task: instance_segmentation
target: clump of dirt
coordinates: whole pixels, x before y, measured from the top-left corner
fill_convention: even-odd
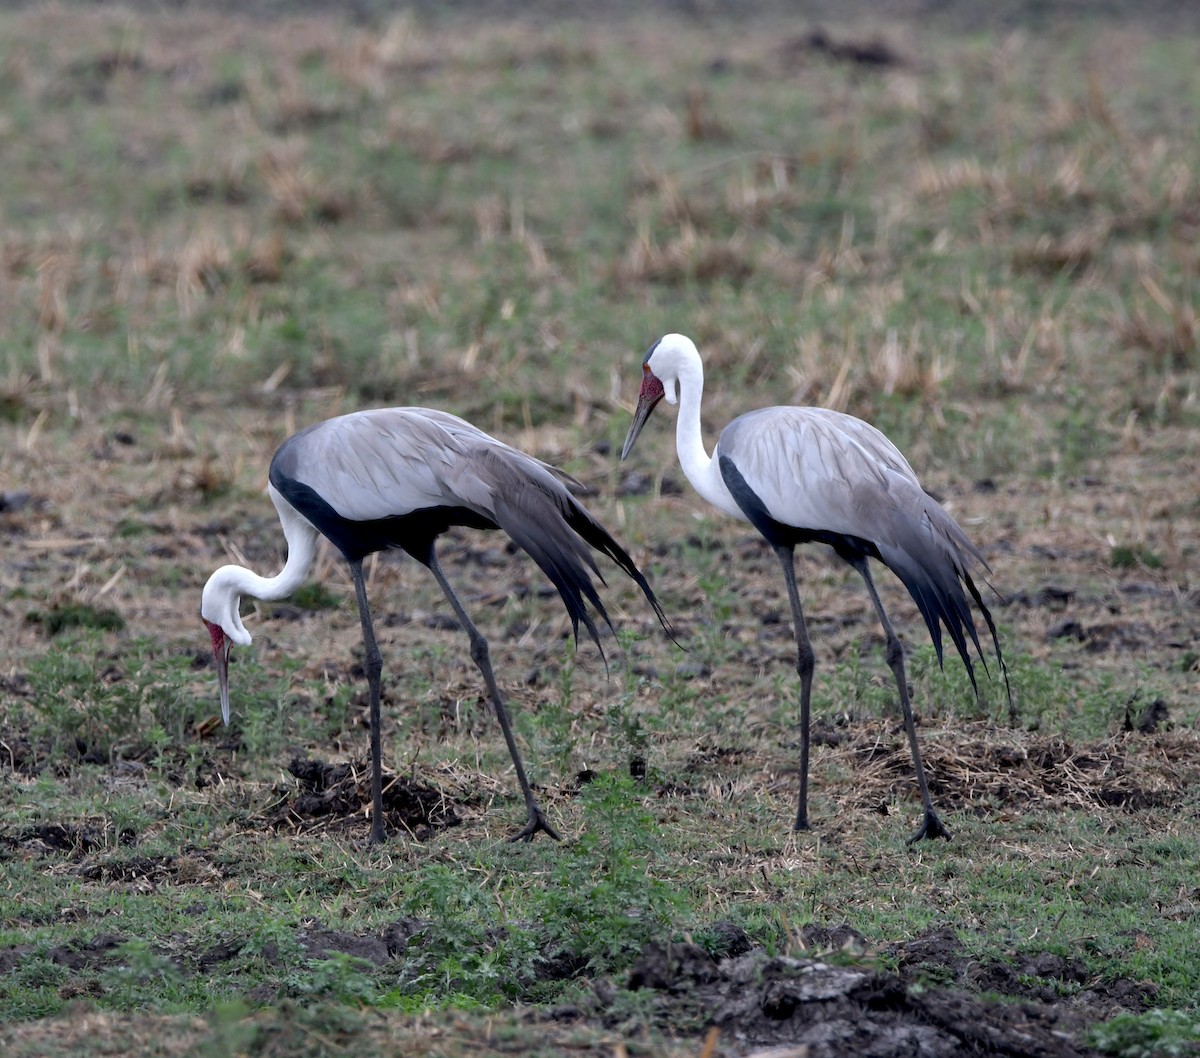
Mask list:
[[[30,777],[38,775],[47,764],[51,751],[48,741],[35,739],[27,732],[6,727],[0,729],[0,769],[8,769],[15,775]],[[20,690],[13,689],[29,686],[23,677],[10,678],[0,678],[0,693],[25,694]]]
[[[89,852],[106,844],[104,835],[96,828],[86,825],[43,823],[26,828],[12,838],[5,838],[5,843],[12,848],[22,848],[28,851],[63,852],[80,854]]]
[[[1157,990],[1153,985],[1124,978],[1100,979],[1093,976],[1081,959],[1047,951],[1015,953],[1008,959],[981,960],[971,954],[953,928],[934,929],[909,941],[888,946],[883,953],[896,959],[899,976],[908,984],[934,983],[964,986],[974,991],[1020,998],[1073,1009],[1092,1023],[1106,1020],[1122,1012],[1147,1010],[1152,1004]]]
[[[270,826],[301,831],[347,824],[359,825],[370,816],[370,766],[360,761],[332,764],[308,758],[294,758],[287,769],[300,782],[299,792],[291,791],[269,811],[268,820]],[[384,822],[389,832],[405,831],[418,841],[427,840],[438,831],[459,825],[462,817],[443,791],[385,770],[382,789]]]
[[[1155,698],[1145,706],[1135,721],[1133,715],[1134,701],[1127,703],[1123,730],[1127,732],[1136,731],[1141,734],[1152,734],[1159,730],[1168,728],[1170,721],[1170,710],[1163,698]]]
[[[126,858],[114,858],[101,862],[87,864],[79,868],[77,872],[81,878],[108,883],[132,883],[143,882],[151,884],[174,880],[177,870],[175,856],[133,856]]]
[[[718,959],[697,945],[687,942],[648,944],[629,975],[628,988],[653,991],[655,1018],[663,1027],[693,1033],[714,1026],[724,1038],[752,1047],[787,1045],[804,1047],[809,1058],[832,1058],[847,1054],[870,1056],[994,1054],[1052,1058],[1073,1058],[1094,1053],[1081,1042],[1086,1028],[1119,1009],[1143,1009],[1149,997],[1130,981],[1111,986],[1102,1004],[1062,1002],[1059,989],[1081,985],[1088,978],[1080,963],[1048,953],[1033,954],[1003,967],[972,967],[956,935],[947,929],[893,948],[902,969],[897,973],[879,970],[867,962],[769,955],[760,948]],[[863,938],[845,926],[811,932],[810,942],[831,941],[844,952]],[[933,970],[1000,995],[989,999],[971,990],[928,984],[924,971]],[[600,987],[596,991],[601,1018],[617,993]]]

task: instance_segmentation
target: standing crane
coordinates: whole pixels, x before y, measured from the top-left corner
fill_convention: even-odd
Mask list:
[[[919,751],[901,645],[880,600],[867,559],[878,559],[899,577],[924,615],[939,661],[943,661],[941,628],[945,627],[964,662],[977,696],[978,690],[967,638],[987,668],[967,596],[968,592],[984,616],[1008,690],[1007,675],[994,622],[971,577],[970,567],[990,568],[955,521],[922,487],[904,456],[879,430],[853,416],[819,408],[769,407],[741,415],[725,427],[710,458],[700,433],[704,367],[694,342],[681,334],[667,334],[652,345],[645,356],[638,402],[620,457],[626,459],[655,406],[663,399],[679,406],[675,444],[682,469],[697,492],[718,510],[752,524],[770,544],[782,566],[793,618],[801,692],[800,788],[794,830],[809,830],[807,803],[811,692],[815,661],[803,615],[794,568],[794,546],[814,541],[828,545],[862,576],[886,636],[886,658],[896,682],[924,812],[923,823],[908,841],[951,836],[933,808]]]
[[[218,673],[222,716],[229,723],[228,662],[232,645],[248,646],[251,640],[238,611],[242,595],[274,601],[295,592],[309,577],[320,535],[329,539],[349,563],[361,621],[369,693],[372,784],[371,843],[384,840],[380,722],[381,655],[375,636],[362,568],[364,557],[386,549],[400,548],[429,569],[469,637],[471,658],[481,672],[512,759],[527,809],[526,825],[510,840],[530,840],[539,830],[558,838],[533,796],[491,663],[487,641],[471,620],[443,572],[434,544],[451,526],[503,530],[531,556],[561,594],[577,641],[581,621],[603,655],[598,629],[586,606],[588,602],[611,631],[612,625],[590,575],[603,580],[588,545],[607,555],[639,585],[667,632],[671,629],[649,584],[628,553],[571,494],[560,471],[496,439],[458,417],[436,410],[413,407],[360,411],[317,423],[285,440],[270,463],[268,492],[278,513],[287,544],[287,561],[279,574],[267,579],[239,565],[223,565],[212,574],[203,589],[201,615],[209,631]]]

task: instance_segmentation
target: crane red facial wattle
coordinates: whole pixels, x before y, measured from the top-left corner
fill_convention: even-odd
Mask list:
[[[214,656],[219,656],[221,652],[227,637],[220,625],[206,620],[204,621],[208,629],[212,643]]]
[[[645,365],[643,380],[639,392],[639,404],[646,404],[652,407],[664,396],[665,390],[662,381],[650,371],[649,367]]]

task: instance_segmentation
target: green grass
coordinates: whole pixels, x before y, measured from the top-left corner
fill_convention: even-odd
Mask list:
[[[118,612],[110,608],[93,606],[85,604],[70,603],[65,605],[55,605],[47,610],[30,610],[26,615],[26,621],[44,628],[49,636],[54,637],[69,629],[88,628],[107,630],[116,630],[124,627],[124,620]]]
[[[1143,1015],[1121,1015],[1095,1030],[1091,1035],[1090,1043],[1103,1053],[1121,1058],[1171,1058],[1189,1053],[1200,1039],[1200,1026],[1193,1017],[1178,1011],[1152,1010]]]

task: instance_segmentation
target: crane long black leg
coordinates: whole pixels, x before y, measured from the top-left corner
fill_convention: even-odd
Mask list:
[[[486,639],[470,619],[445,575],[432,545],[425,561],[451,605],[469,638],[472,658],[483,675],[490,694],[496,715],[511,755],[527,809],[527,821],[523,829],[511,837],[510,841],[530,841],[538,831],[544,831],[553,839],[560,840],[559,834],[551,827],[534,798],[511,727],[505,706],[490,661],[490,652]]]
[[[923,823],[909,839],[910,844],[922,839],[943,838],[948,840],[951,836],[934,809],[928,789],[913,718],[903,656],[903,648],[886,614],[874,583],[866,557],[861,557],[849,562],[863,578],[884,630],[886,638],[886,658],[897,684],[905,727],[909,742],[924,813]]]
[[[383,820],[380,685],[382,661],[374,630],[363,574],[361,559],[349,563],[361,619],[364,644],[364,666],[368,680],[371,759],[372,816],[370,838],[371,845],[381,843],[386,837]]]
[[[807,632],[795,576],[793,546],[775,545],[774,549],[782,565],[791,607],[797,650],[796,670],[801,680],[801,739],[800,784],[797,813],[794,830],[810,830],[807,811],[807,792],[810,740],[810,720],[811,692],[815,662],[815,658]]]

